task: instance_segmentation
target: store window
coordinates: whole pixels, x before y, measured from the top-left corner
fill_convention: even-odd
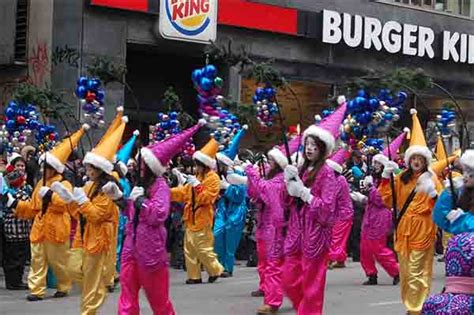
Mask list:
[[[465,16],[469,17],[474,18],[474,0],[393,0],[390,2],[398,3],[425,8],[448,13]]]

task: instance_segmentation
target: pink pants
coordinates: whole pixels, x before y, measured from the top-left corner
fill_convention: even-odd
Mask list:
[[[347,244],[350,234],[353,221],[352,218],[348,220],[342,221],[337,222],[333,227],[332,232],[332,239],[331,246],[329,252],[329,261],[343,263],[347,260]]]
[[[386,239],[372,240],[362,238],[360,244],[360,261],[363,268],[367,276],[374,276],[378,273],[375,262],[377,261],[385,270],[391,277],[396,277],[399,273],[399,266],[396,259],[394,252],[386,246]]]
[[[323,309],[327,267],[328,253],[326,252],[319,257],[312,259],[308,259],[299,254],[287,256],[284,263],[282,275],[282,279],[283,289],[285,293],[291,301],[298,315],[313,315],[322,314]]]
[[[174,315],[175,313],[173,306],[169,298],[169,272],[167,267],[163,267],[153,272],[149,272],[137,265],[136,261],[122,261],[121,271],[120,275],[121,289],[119,300],[119,306],[118,315],[125,315],[123,314],[131,315],[140,314],[139,299],[139,289],[143,287],[150,305],[155,315]]]
[[[283,259],[269,258],[266,253],[267,246],[265,241],[261,240],[257,240],[257,248],[258,264],[257,268],[260,278],[259,289],[264,292],[264,304],[279,308],[282,304],[283,298],[283,294],[281,280],[281,274],[283,263]]]

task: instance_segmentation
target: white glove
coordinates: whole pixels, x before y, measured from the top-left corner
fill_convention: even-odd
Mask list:
[[[253,166],[253,164],[248,160],[246,160],[242,165],[242,167],[244,170],[249,166]]]
[[[220,188],[221,190],[225,190],[231,185],[226,181],[228,180],[222,179],[221,179],[220,184]]]
[[[295,197],[299,198],[304,201],[304,202],[309,203],[312,201],[313,197],[309,188],[305,187],[302,181],[300,180],[290,180],[287,184],[287,190],[289,195]]]
[[[363,179],[362,184],[363,182],[363,186],[367,188],[372,186],[374,182],[373,179],[374,178],[370,175],[368,176],[367,176]]]
[[[193,175],[189,175],[187,179],[187,182],[193,186],[191,187],[196,187],[200,185],[202,183]]]
[[[173,168],[172,170],[172,174],[176,176],[178,181],[178,185],[184,185],[186,181],[186,179],[184,175],[176,168]]]
[[[11,207],[16,200],[9,192],[7,195],[8,199],[6,205],[7,207]]]
[[[68,204],[73,201],[73,196],[71,192],[60,182],[54,182],[51,186],[51,190],[57,194],[64,202]]]
[[[416,185],[416,192],[420,192],[425,193],[428,195],[432,198],[436,197],[437,193],[435,184],[433,180],[433,175],[429,172],[424,172],[418,179]]]
[[[288,182],[291,180],[299,178],[298,171],[297,167],[293,165],[289,165],[285,167],[284,174],[285,181]]]
[[[397,168],[398,170],[398,165],[396,162],[390,161],[388,162],[387,162],[385,166],[381,176],[384,178],[388,179],[394,173]]]
[[[359,192],[351,192],[350,195],[352,200],[356,202],[365,203],[367,201],[368,197],[364,195]]]
[[[75,187],[73,190],[73,198],[75,202],[79,205],[82,205],[88,201],[90,201],[89,200],[83,188],[81,188]]]
[[[42,186],[39,190],[39,194],[42,199],[50,190],[50,188],[45,186]]]
[[[134,203],[136,200],[136,199],[144,195],[145,193],[145,192],[144,188],[139,186],[135,186],[132,190],[130,194],[129,199],[131,199]]]
[[[447,215],[446,218],[447,219],[451,222],[450,223],[456,222],[455,221],[464,214],[464,211],[460,208],[459,208],[451,210]]]
[[[102,190],[107,196],[113,200],[118,200],[122,198],[123,197],[123,193],[122,192],[116,183],[112,181],[107,182],[102,188]]]
[[[231,173],[233,174],[228,174],[226,178],[227,182],[232,185],[247,185],[248,183],[248,177],[246,176],[240,175],[236,173]]]

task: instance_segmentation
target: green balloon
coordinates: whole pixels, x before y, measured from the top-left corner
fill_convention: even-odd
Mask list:
[[[222,88],[223,82],[224,82],[222,78],[218,77],[217,76],[214,80],[215,85],[220,88],[221,86]]]

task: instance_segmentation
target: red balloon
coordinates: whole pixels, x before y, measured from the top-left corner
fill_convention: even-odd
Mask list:
[[[18,124],[25,124],[26,120],[27,119],[23,116],[18,116],[16,120]]]
[[[96,94],[92,92],[88,92],[86,96],[86,101],[89,103],[95,100],[96,98]]]
[[[53,141],[53,139],[54,141],[56,137],[54,133],[51,133],[49,136],[49,140]]]

